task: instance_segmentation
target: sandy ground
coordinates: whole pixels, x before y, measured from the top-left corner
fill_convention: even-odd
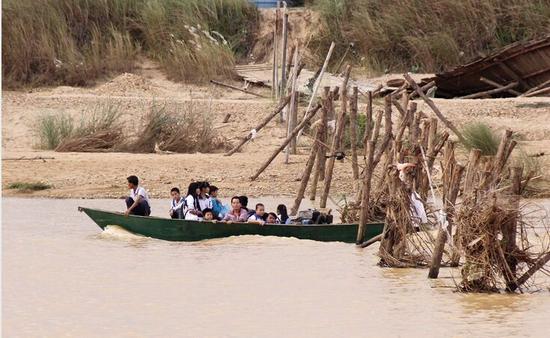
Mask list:
[[[146,63],[137,74],[124,74],[92,88],[74,88],[70,87],[40,88],[25,92],[3,91],[2,96],[2,151],[2,183],[4,196],[26,196],[68,198],[117,198],[127,194],[125,179],[130,174],[137,174],[153,197],[167,197],[172,186],[186,187],[192,180],[207,180],[219,187],[222,196],[227,197],[236,194],[246,194],[252,196],[281,195],[294,195],[299,185],[299,179],[309,153],[309,140],[303,137],[297,155],[292,155],[289,164],[284,164],[284,156],[280,155],[254,183],[248,179],[281,143],[286,135],[285,126],[272,121],[251,143],[244,146],[241,152],[227,158],[221,154],[170,154],[84,153],[59,153],[36,149],[37,138],[33,130],[37,117],[46,114],[68,113],[76,117],[91,111],[95,105],[117,104],[124,113],[127,131],[132,132],[152,101],[165,102],[208,113],[216,129],[234,143],[256,125],[274,107],[271,99],[262,99],[239,92],[210,86],[201,87],[174,83],[166,79],[153,64]],[[462,100],[435,100],[445,115],[459,125],[475,120],[485,121],[498,130],[511,128],[520,134],[520,147],[528,153],[550,152],[550,98],[525,98],[520,99]],[[337,200],[340,195],[354,196],[350,160],[336,163],[331,195]],[[52,184],[52,189],[31,193],[21,193],[6,187],[15,182],[38,182]],[[47,161],[19,161],[5,160],[22,157],[42,156],[55,158]],[[550,163],[549,156],[542,156],[540,160],[547,176]],[[421,110],[431,115],[430,109],[421,101],[417,101]],[[232,113],[229,123],[223,124],[222,120],[227,113]],[[545,180],[539,180],[539,186],[546,188]],[[253,89],[268,94],[269,89]],[[381,107],[383,101],[378,101],[376,107]],[[387,76],[373,81],[385,80]]]

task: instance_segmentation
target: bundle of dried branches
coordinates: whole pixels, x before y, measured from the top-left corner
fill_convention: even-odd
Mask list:
[[[88,135],[78,136],[63,140],[56,148],[55,151],[60,152],[103,152],[110,151],[122,140],[122,131],[119,129],[108,129],[106,130],[100,130]]]

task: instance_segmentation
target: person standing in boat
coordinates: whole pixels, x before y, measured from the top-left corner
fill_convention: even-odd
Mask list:
[[[183,217],[185,203],[185,199],[181,196],[179,188],[175,187],[173,188],[172,188],[170,193],[172,197],[171,206],[169,213],[172,219],[182,219]]]
[[[212,205],[212,210],[216,219],[221,220],[228,211],[229,213],[229,208],[226,204],[225,206],[218,197],[218,193],[219,189],[215,186],[211,185],[209,189],[209,195],[211,199]]]
[[[231,200],[231,204],[232,210],[225,215],[223,219],[223,221],[232,222],[246,222],[248,217],[248,213],[247,213],[246,209],[242,208],[239,196],[234,196]]]
[[[187,195],[185,199],[185,205],[184,218],[187,220],[199,220],[202,216],[198,198],[200,193],[200,186],[199,182],[193,182],[189,185]]]
[[[139,180],[137,176],[133,175],[127,177],[128,187],[130,190],[130,196],[126,198],[126,203],[127,209],[125,212],[125,216],[131,215],[149,216],[151,212],[150,203],[148,195],[146,191],[143,187],[139,186]]]

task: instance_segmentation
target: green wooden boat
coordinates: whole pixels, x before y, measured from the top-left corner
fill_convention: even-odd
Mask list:
[[[171,241],[198,241],[208,239],[244,235],[254,235],[288,237],[328,242],[335,241],[351,243],[355,243],[358,228],[358,224],[285,225],[281,224],[263,225],[251,223],[242,223],[204,222],[154,217],[134,216],[135,215],[126,216],[122,213],[79,207],[79,211],[83,211],[102,229],[109,225],[117,225],[133,233],[154,238]],[[384,223],[371,223],[367,225],[365,241],[382,233]]]

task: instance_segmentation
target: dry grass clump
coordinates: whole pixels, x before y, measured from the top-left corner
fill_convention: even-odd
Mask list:
[[[549,1],[531,0],[488,0],[478,1],[470,0],[458,1],[446,0],[442,1],[420,0],[317,0],[312,5],[321,13],[321,24],[311,44],[321,60],[332,40],[337,43],[333,60],[336,65],[349,48],[347,56],[375,71],[389,71],[405,70],[434,72],[458,64],[516,41],[525,40],[546,34],[550,25],[550,5]]]
[[[107,151],[112,149],[119,142],[122,137],[122,128],[120,122],[120,113],[118,105],[106,104],[104,105],[98,105],[87,111],[82,112],[82,115],[77,125],[74,119],[70,116],[65,114],[53,115],[47,115],[40,117],[35,128],[40,140],[38,145],[43,149],[53,149],[60,152],[84,152]]]
[[[161,1],[139,0],[111,0],[107,1],[55,0],[7,0],[2,2],[3,23],[2,32],[3,83],[10,87],[47,84],[92,85],[96,79],[106,75],[131,71],[138,56],[142,52],[157,61],[173,79],[189,81],[201,81],[214,76],[226,75],[234,61],[234,52],[238,55],[246,53],[257,22],[257,9],[246,0],[183,0]]]
[[[189,111],[179,111],[176,106],[165,104],[153,103],[148,114],[144,116],[142,124],[133,141],[121,145],[118,149],[124,151],[143,153],[150,153],[160,151],[183,153],[188,153],[199,152],[208,153],[227,150],[229,146],[227,140],[216,131],[208,114],[190,109]]]
[[[16,189],[20,192],[29,192],[45,190],[52,188],[52,186],[48,184],[41,182],[15,182],[8,185],[8,189]]]

